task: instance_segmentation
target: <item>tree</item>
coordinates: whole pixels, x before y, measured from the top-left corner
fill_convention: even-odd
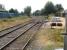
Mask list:
[[[61,4],[58,4],[54,7],[56,7],[56,11],[58,12],[62,12],[64,9]]]
[[[15,13],[14,9],[12,7],[9,11],[9,13]]]
[[[28,7],[24,8],[24,14],[30,17],[31,13],[31,7],[30,6],[26,6]]]
[[[33,14],[35,16],[40,16],[40,10],[36,10]]]
[[[14,12],[15,15],[18,16],[19,16],[19,13],[17,9],[15,9]]]
[[[9,13],[19,13],[17,9],[15,9],[11,8],[9,11]]]
[[[61,12],[62,13],[64,9],[61,4],[57,4],[55,5],[56,11],[55,16],[61,16]]]
[[[14,10],[14,11],[17,15],[19,13],[17,9]]]
[[[19,16],[19,13],[17,9],[15,9],[11,8],[9,11],[10,14],[11,12],[13,16]]]
[[[53,15],[56,11],[54,4],[51,2],[47,2],[44,8],[44,12],[45,10],[44,14],[48,15],[53,13]]]
[[[46,10],[42,9],[41,10],[40,16],[41,14],[42,16],[45,15],[45,11]]]
[[[20,15],[24,15],[24,14],[23,10],[20,14]]]

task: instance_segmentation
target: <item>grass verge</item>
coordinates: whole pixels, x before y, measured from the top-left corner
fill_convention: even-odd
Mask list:
[[[26,22],[26,21],[30,20],[30,18],[26,16],[21,16],[17,17],[11,18],[6,18],[0,19],[0,30],[2,30],[6,28],[11,27],[18,24]]]
[[[38,36],[37,40],[38,39],[41,47],[42,46],[44,47],[41,49],[50,50],[54,50],[54,48],[63,48],[64,46],[64,36],[60,34],[65,31],[63,30],[65,29],[55,29],[45,28],[41,28],[39,32],[38,33],[37,38]]]

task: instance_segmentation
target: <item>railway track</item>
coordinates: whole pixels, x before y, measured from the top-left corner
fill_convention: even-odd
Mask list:
[[[32,22],[30,21],[26,21],[28,22],[20,24],[10,27],[11,28],[7,28],[5,29],[0,31],[0,37],[1,37],[14,31],[22,27],[23,27],[28,24]]]
[[[25,33],[21,35],[17,38],[10,44],[3,48],[5,49],[2,50],[23,50],[25,48],[28,43],[32,38],[38,30],[42,24],[43,23],[38,23],[36,24],[27,31],[25,31]]]
[[[1,50],[5,47],[16,39],[21,35],[27,31],[35,25],[37,24],[35,23],[31,23],[33,22],[29,23],[25,25],[22,27],[22,25],[18,27],[14,28],[14,27],[10,29],[7,29],[5,33],[4,31],[6,30],[3,31],[3,35],[0,34],[1,35],[0,38],[0,50]],[[9,31],[8,32],[8,30],[9,30]],[[7,33],[6,34],[6,32],[7,32]]]

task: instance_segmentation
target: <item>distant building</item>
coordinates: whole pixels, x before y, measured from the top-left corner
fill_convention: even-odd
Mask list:
[[[6,10],[4,5],[0,4],[0,18],[4,18],[10,16],[7,10]]]
[[[6,10],[4,5],[0,4],[0,18],[4,18],[17,16],[18,15],[14,13],[10,13]]]

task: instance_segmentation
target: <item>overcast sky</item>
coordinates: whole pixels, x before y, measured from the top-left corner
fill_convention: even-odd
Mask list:
[[[3,4],[5,6],[6,10],[9,10],[11,8],[18,9],[19,12],[25,10],[23,9],[27,6],[31,6],[32,8],[32,12],[38,9],[39,10],[45,6],[46,2],[51,1],[55,4],[53,5],[59,4],[63,4],[61,5],[65,8],[63,9],[67,9],[67,0],[0,0],[0,4]]]

